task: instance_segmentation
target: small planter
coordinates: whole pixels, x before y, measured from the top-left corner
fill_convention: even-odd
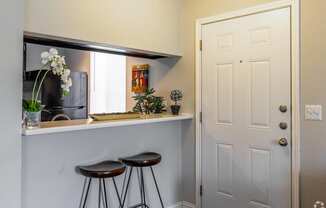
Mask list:
[[[180,109],[181,107],[179,103],[178,102],[182,100],[183,96],[182,92],[179,90],[172,90],[170,94],[171,101],[172,100],[174,103],[174,105],[169,106],[171,107],[171,111],[173,115],[179,115]]]
[[[41,117],[41,111],[35,112],[28,112],[26,111],[24,112],[25,116],[25,125],[27,129],[39,128],[40,127]]]
[[[161,110],[156,110],[155,109],[154,114],[160,114],[164,112]]]
[[[173,115],[179,115],[180,110],[181,106],[179,105],[171,105],[171,111]]]

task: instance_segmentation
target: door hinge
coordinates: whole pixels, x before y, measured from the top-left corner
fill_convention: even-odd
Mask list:
[[[200,185],[200,196],[203,196],[203,185]]]
[[[203,119],[202,113],[201,111],[199,114],[199,120],[201,124]]]
[[[199,47],[201,52],[203,47],[202,41],[201,39],[199,42]]]

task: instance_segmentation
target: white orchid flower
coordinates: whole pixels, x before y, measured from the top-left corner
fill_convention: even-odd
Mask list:
[[[70,88],[72,85],[72,79],[69,77],[70,73],[70,69],[67,67],[64,56],[60,56],[55,48],[52,48],[48,51],[42,52],[40,56],[41,56],[41,62],[43,65],[41,69],[39,70],[36,81],[34,82],[31,100],[33,104],[39,103],[37,99],[39,95],[45,76],[50,72],[54,75],[60,77],[61,81],[61,88],[63,92],[63,96],[67,96],[69,94]],[[46,71],[43,76],[43,78],[38,79],[39,76],[43,70],[47,70]],[[37,82],[39,81],[40,83]]]
[[[62,56],[61,58],[61,62],[62,64],[66,64],[65,60],[65,56]]]
[[[52,62],[51,65],[51,67],[56,68],[57,67],[57,63],[56,62]]]
[[[47,52],[42,52],[41,55],[42,60],[43,59],[47,59],[49,56],[50,55],[49,52],[45,51]]]
[[[49,54],[48,58],[47,58],[49,62],[53,61],[53,55]]]
[[[72,81],[70,77],[69,79],[62,84],[61,83],[61,87],[64,91],[69,92],[70,90],[71,85],[72,87]]]
[[[68,87],[71,87],[72,85],[72,80],[73,79],[69,78],[67,84]]]
[[[68,81],[68,80],[70,73],[70,69],[66,69],[66,71],[65,69],[62,75],[61,78],[62,81]]]
[[[70,69],[65,69],[63,76],[67,76],[68,77],[69,76],[71,72]]]
[[[41,61],[43,65],[44,63],[44,65],[48,63],[48,61],[49,53],[47,52],[43,52],[41,55]]]
[[[52,47],[49,51],[50,54],[54,56],[57,55],[58,55],[58,53],[57,49],[53,48]]]
[[[41,62],[44,66],[45,65],[48,63],[48,60],[46,59],[42,59]]]
[[[46,50],[45,52],[41,53],[41,61],[43,65],[45,65],[49,64],[49,70],[51,70],[53,75],[59,76],[62,82],[61,87],[65,93],[69,92],[72,85],[72,81],[70,77],[69,77],[71,73],[70,69],[68,69],[66,64],[65,57],[58,54],[58,50],[54,48],[51,48],[48,53]]]
[[[41,53],[41,58],[44,59],[48,58],[49,54],[50,53],[46,51]]]

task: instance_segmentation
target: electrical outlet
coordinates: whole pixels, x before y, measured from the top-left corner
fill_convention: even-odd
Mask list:
[[[306,105],[305,108],[305,119],[308,120],[321,121],[322,119],[322,106],[320,105]]]

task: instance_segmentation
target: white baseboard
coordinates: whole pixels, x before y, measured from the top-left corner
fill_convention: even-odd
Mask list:
[[[174,205],[172,205],[166,208],[183,208],[183,203],[181,202],[179,202]]]
[[[195,205],[191,203],[184,201],[182,203],[182,207],[185,208],[195,208]]]
[[[195,208],[195,205],[191,203],[183,201],[181,202],[179,202],[174,205],[167,207],[168,208]]]

